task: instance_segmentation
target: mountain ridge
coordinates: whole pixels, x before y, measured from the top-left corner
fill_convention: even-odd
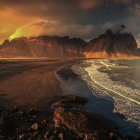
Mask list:
[[[135,39],[131,33],[121,33],[119,32],[113,33],[112,30],[109,29],[104,33],[100,35],[96,38],[95,38],[88,43],[87,48],[84,53],[87,58],[93,58],[91,57],[98,58],[108,58],[130,57],[139,56],[137,44]]]
[[[139,51],[138,50],[137,44],[135,39],[131,33],[122,33],[118,32],[113,34],[112,30],[108,29],[106,32],[93,39],[88,42],[84,41],[83,39],[77,38],[71,38],[68,36],[61,37],[57,36],[49,36],[43,35],[45,36],[31,37],[29,38],[25,37],[17,38],[10,41],[9,40],[5,40],[5,42],[1,45],[0,46],[0,56],[3,57],[55,57],[59,57],[57,58],[64,57],[76,57],[97,58],[113,58],[134,57],[139,57],[140,55]]]
[[[25,37],[15,39],[11,41],[6,40],[1,46],[0,52],[1,56],[5,57],[6,56],[11,57],[15,56],[20,57],[20,56],[31,57],[63,57],[67,56],[71,57],[78,56],[82,56],[82,54],[81,52],[86,45],[86,42],[81,39],[77,38],[71,38],[71,39],[67,36],[62,37],[52,36],[40,36],[38,37],[33,37],[29,38]]]

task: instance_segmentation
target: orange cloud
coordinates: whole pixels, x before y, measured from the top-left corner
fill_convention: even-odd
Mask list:
[[[103,3],[103,1],[101,0],[96,1],[92,0],[81,0],[81,7],[86,10],[91,9],[97,7]]]
[[[17,28],[26,24],[34,21],[35,19],[30,17],[24,16],[23,16],[14,10],[9,8],[7,8],[0,11],[0,19],[1,17],[0,26],[0,43],[1,43],[11,35]]]
[[[131,4],[133,2],[130,0],[120,0],[125,4]]]
[[[62,36],[69,35],[71,37],[77,37],[88,38],[90,36],[92,37],[94,30],[95,29],[93,25],[87,24],[89,25],[72,24],[65,24],[61,22],[53,20],[38,20],[34,22],[33,22],[30,24],[25,25],[18,28],[10,35],[9,39],[11,40],[15,38],[17,38],[23,36],[29,37],[31,36],[48,35],[52,36],[55,35]]]
[[[140,3],[139,0],[0,0],[0,17],[1,18],[0,25],[0,42],[9,37],[9,35],[12,40],[12,38],[24,35],[33,35],[45,33],[49,35],[67,35],[80,37],[87,38],[93,37],[102,32],[102,27],[108,27],[113,26],[109,23],[115,22],[118,24],[128,24],[135,29],[131,30],[136,34],[138,34],[140,30],[139,29],[139,7]],[[45,23],[40,24],[40,19],[44,19]],[[34,26],[33,23],[38,23]],[[58,22],[54,22],[55,19]],[[46,19],[49,20],[50,21],[46,21]],[[94,24],[96,27],[95,29]]]

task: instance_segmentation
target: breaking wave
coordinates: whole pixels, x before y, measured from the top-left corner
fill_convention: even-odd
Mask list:
[[[127,119],[136,123],[140,126],[140,76],[137,72],[140,70],[139,63],[140,65],[140,60],[107,60],[95,59],[93,60],[84,60],[81,64],[73,66],[72,69],[74,72],[82,76],[82,79],[86,81],[91,89],[93,94],[99,97],[107,99],[113,101],[115,106],[114,111],[123,114]]]

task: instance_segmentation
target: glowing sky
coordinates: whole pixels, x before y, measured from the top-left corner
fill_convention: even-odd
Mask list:
[[[119,25],[123,24],[127,26],[127,30],[135,35],[136,38],[140,37],[140,0],[26,0],[0,0],[0,42],[8,38],[11,39],[22,36],[34,36],[42,34],[55,35],[69,35],[72,37],[80,37],[84,39],[90,39],[107,29],[110,28],[116,29]]]

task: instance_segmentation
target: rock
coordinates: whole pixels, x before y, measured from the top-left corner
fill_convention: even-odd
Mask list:
[[[49,128],[49,129],[44,136],[45,140],[49,140],[47,139],[51,140],[49,139],[53,136],[56,137],[57,133],[57,129],[56,129],[53,127]]]
[[[122,140],[116,133],[112,132],[109,133],[109,138],[112,140]]]
[[[84,140],[100,140],[98,136],[93,133],[89,133],[85,134]]]
[[[54,108],[62,107],[61,110],[63,107],[63,111],[70,109],[76,109],[74,108],[79,109],[81,108],[88,102],[86,98],[77,96],[71,96],[73,95],[69,96],[64,96],[62,99],[61,98],[59,102],[58,100],[55,104],[54,102],[54,106],[53,104]]]
[[[28,115],[35,116],[37,112],[38,111],[34,108],[31,108],[28,113],[30,114]]]
[[[38,117],[35,115],[33,115],[32,118],[35,119]]]
[[[55,120],[59,120],[62,124],[63,125],[65,126],[70,130],[78,134],[81,133],[85,132],[89,132],[91,129],[92,124],[88,119],[84,113],[76,111],[65,111],[65,113],[63,107],[60,107],[56,109],[54,113],[54,118]]]
[[[0,135],[0,140],[4,140],[4,136]]]
[[[31,127],[31,129],[36,130],[38,129],[38,124],[37,123],[33,123]]]
[[[55,136],[51,136],[50,139],[51,140],[58,140]]]
[[[26,135],[22,134],[20,135],[19,136],[19,140],[25,139],[24,138],[24,136]]]
[[[34,113],[33,109],[27,108],[20,108],[20,106],[17,113],[17,111],[13,112],[13,108],[8,110],[5,110],[5,113],[1,113],[0,120],[0,140],[8,140],[13,139],[13,140],[17,139],[22,140],[42,140],[44,135],[44,140],[99,140],[121,140],[121,137],[113,125],[113,127],[109,127],[110,123],[112,126],[113,122],[109,120],[109,121],[102,116],[102,117],[98,114],[91,114],[82,110],[80,109],[82,108],[74,107],[67,108],[64,104],[68,104],[73,106],[74,104],[77,105],[76,101],[80,101],[78,102],[82,103],[86,102],[84,100],[77,97],[67,97],[67,99],[64,97],[63,101],[62,99],[63,104],[55,108],[54,114],[49,113],[51,114],[50,115],[46,117],[47,112],[41,112],[39,109],[38,111],[42,113]],[[135,140],[138,137],[131,137],[129,135],[128,140],[132,139],[131,138]],[[22,120],[20,115],[19,114],[19,110],[23,115]],[[33,121],[34,115],[36,116],[34,120]]]
[[[59,140],[64,140],[64,136],[63,133],[60,133],[58,137],[61,139]]]
[[[110,120],[99,114],[92,114],[85,112],[84,112],[78,108],[66,108],[65,105],[61,104],[61,105],[56,107],[55,109],[54,116],[54,123],[56,128],[60,128],[64,127],[68,129],[67,130],[66,135],[63,131],[62,133],[64,137],[63,137],[65,140],[65,136],[69,134],[69,138],[70,136],[71,138],[76,136],[77,138],[75,139],[90,140],[108,140],[109,138],[110,137],[105,134],[110,130],[113,129],[116,125]],[[68,101],[68,104],[75,103],[71,100]],[[67,104],[66,100],[64,103]],[[76,135],[73,135],[74,134]],[[66,138],[67,140],[67,137]]]
[[[44,125],[48,124],[47,123],[46,119],[45,121],[44,119],[41,123]]]
[[[54,118],[54,126],[57,127],[55,128],[60,127],[60,121],[58,119]]]
[[[3,107],[0,107],[0,113],[4,111]]]
[[[78,136],[82,139],[84,139],[85,135],[84,133],[79,133],[79,135]]]
[[[12,114],[8,115],[5,116],[5,118],[4,116],[0,122],[1,127],[0,125],[1,129],[0,127],[2,135],[3,135],[6,136],[4,135],[9,136],[13,136],[16,132],[17,126],[18,128],[18,123],[19,123],[16,117],[11,115]]]
[[[61,106],[65,104],[70,104],[70,105],[74,104],[83,105],[87,103],[88,103],[87,99],[83,97],[75,96],[71,96],[73,95],[69,96],[64,96],[63,99],[61,99],[58,103],[59,106]]]
[[[13,112],[18,112],[19,110],[20,109],[16,106],[14,106]]]
[[[24,112],[21,110],[19,110],[19,115],[22,116],[24,115]]]
[[[46,132],[45,136],[44,134],[44,139],[47,140],[48,140],[48,136],[49,132]]]

